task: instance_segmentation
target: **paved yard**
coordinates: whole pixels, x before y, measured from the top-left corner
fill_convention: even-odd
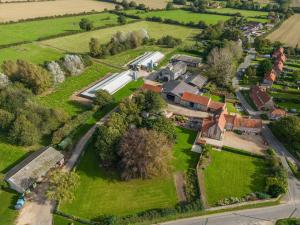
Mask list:
[[[191,109],[183,107],[182,106],[168,103],[167,110],[169,112],[171,112],[178,115],[181,115],[189,117],[204,118],[208,117],[208,113]]]
[[[227,131],[224,136],[223,143],[224,146],[227,146],[240,149],[258,154],[264,154],[264,152],[268,147],[269,146],[265,145],[262,136],[258,135],[246,134],[240,135],[236,134],[233,132],[229,132]]]

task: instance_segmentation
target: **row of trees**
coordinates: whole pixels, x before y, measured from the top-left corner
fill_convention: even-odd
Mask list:
[[[130,98],[124,99],[119,105],[119,111],[113,113],[104,125],[102,125],[97,129],[95,137],[95,147],[98,152],[102,166],[111,167],[116,167],[120,169],[122,179],[127,180],[135,178],[148,178],[162,174],[167,172],[171,156],[171,146],[175,139],[175,128],[172,122],[159,113],[165,107],[165,103],[159,94],[148,92],[141,92]],[[109,101],[96,99],[96,102],[106,102],[107,105],[112,100],[107,98],[107,95],[102,93],[100,96],[104,96]]]
[[[114,55],[118,53],[129,49],[133,49],[144,44],[149,40],[149,36],[147,31],[145,29],[141,29],[141,30],[129,32],[127,33],[121,32],[117,32],[111,39],[109,43],[105,44],[101,44],[99,39],[95,38],[92,38],[89,44],[91,56],[101,58],[110,55]]]

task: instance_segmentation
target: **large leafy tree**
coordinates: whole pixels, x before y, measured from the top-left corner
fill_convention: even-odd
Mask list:
[[[56,169],[49,173],[49,185],[48,190],[46,194],[49,200],[55,200],[61,202],[69,202],[73,200],[74,198],[74,192],[75,188],[79,185],[79,177],[77,173],[75,172],[67,172],[62,170]]]
[[[96,92],[94,102],[95,105],[99,106],[99,108],[102,108],[110,104],[114,101],[114,97],[105,90],[100,90]]]
[[[258,66],[257,69],[257,75],[261,76],[262,78],[267,72],[271,71],[271,70],[273,66],[272,62],[270,61],[272,60],[266,59],[262,61],[261,61]]]
[[[154,113],[155,112],[159,112],[164,108],[166,107],[166,103],[162,97],[158,94],[153,92],[148,91],[143,95],[145,96],[144,109],[145,110],[148,112]]]
[[[163,175],[168,173],[169,171],[170,160],[172,159],[171,145],[167,137],[163,134],[157,132],[153,130],[141,129],[130,129],[122,138],[120,144],[119,154],[120,158],[121,175],[122,179],[127,180],[138,178],[144,179]]]
[[[36,94],[40,94],[42,93],[51,87],[53,83],[50,75],[46,70],[41,67],[28,62],[23,60],[17,60],[17,62],[7,61],[4,62],[2,66],[4,73],[8,75],[11,81],[16,82],[20,82],[24,84],[24,86],[32,90],[32,92]]]

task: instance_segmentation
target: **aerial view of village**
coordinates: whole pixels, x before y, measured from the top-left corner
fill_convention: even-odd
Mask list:
[[[292,0],[0,0],[0,225],[256,225],[300,225],[300,0]]]

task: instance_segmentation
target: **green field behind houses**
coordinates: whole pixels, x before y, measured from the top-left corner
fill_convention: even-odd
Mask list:
[[[206,198],[209,205],[214,205],[220,200],[231,197],[238,197],[240,198],[254,192],[263,192],[265,187],[265,179],[264,175],[266,170],[266,165],[265,161],[261,158],[254,157],[241,154],[224,151],[219,151],[213,150],[211,153],[211,157],[212,157],[210,165],[204,170],[205,182]]]
[[[119,26],[92,31],[54,39],[44,41],[40,42],[44,45],[70,52],[84,53],[89,51],[89,43],[91,38],[98,38],[101,43],[106,43],[110,40],[113,35],[119,31],[128,32],[135,30],[143,29],[147,30],[151,38],[155,38],[157,39],[163,36],[168,35],[183,39],[187,43],[192,40],[195,35],[199,33],[199,29],[193,29],[186,27],[158,23],[145,21],[141,21],[139,22],[133,23],[122,26]]]
[[[97,154],[91,144],[86,151],[77,170],[80,176],[80,185],[75,192],[75,200],[71,203],[60,205],[59,210],[69,214],[83,218],[90,219],[96,218],[102,215],[122,215],[131,214],[145,210],[155,208],[172,207],[177,203],[177,199],[175,187],[172,175],[164,177],[151,179],[141,180],[121,181],[117,172],[113,170],[106,170],[99,167],[99,163]],[[173,148],[174,154],[174,158],[173,165],[174,171],[184,171],[196,162],[198,158],[189,152],[196,137],[196,132],[177,127],[177,141]],[[80,205],[80,210],[77,209]]]
[[[140,17],[144,19],[146,18],[153,17],[159,17],[163,19],[169,19],[180,22],[185,23],[193,22],[195,23],[199,23],[197,22],[202,21],[208,24],[215,24],[219,21],[225,21],[231,18],[230,17],[230,16],[217,15],[213,15],[200,13],[196,13],[189,11],[183,10],[179,10],[159,11],[153,11],[147,12],[139,10],[128,10],[124,12],[129,15],[135,15]]]
[[[48,48],[47,46],[42,46],[37,43],[30,43],[32,44],[27,44],[10,47],[8,48],[0,49],[0,65],[6,60],[13,60],[22,59],[27,60],[33,63],[40,64],[42,64],[46,61],[56,60],[60,58],[63,54],[57,50],[52,48]]]
[[[47,19],[32,21],[23,22],[19,23],[5,24],[0,25],[0,34],[1,32],[0,41],[0,45],[10,44],[15,43],[26,41],[35,41],[41,38],[45,38],[61,34],[65,34],[73,32],[80,31],[79,23],[82,18],[86,18],[93,22],[94,27],[100,27],[119,24],[117,20],[118,16],[114,14],[106,13],[99,13],[95,14],[75,16]],[[134,20],[127,17],[127,22]]]

